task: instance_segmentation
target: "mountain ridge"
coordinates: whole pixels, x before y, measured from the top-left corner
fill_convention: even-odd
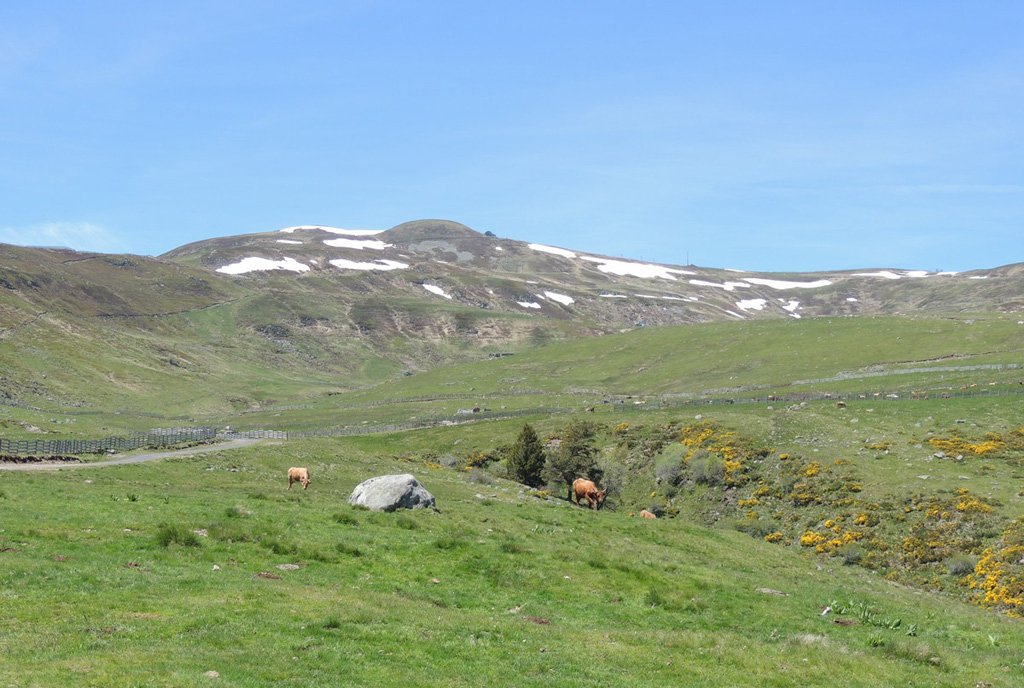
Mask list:
[[[761,273],[695,266],[675,266],[615,258],[499,237],[448,220],[419,220],[381,231],[355,231],[312,225],[193,242],[156,257],[0,245],[0,392],[8,397],[68,406],[99,405],[119,395],[150,400],[177,413],[207,406],[241,408],[307,390],[309,384],[340,389],[357,387],[446,364],[483,359],[490,353],[512,351],[652,326],[804,318],[923,314],[964,318],[973,313],[1013,313],[1024,311],[1024,264],[955,274],[875,269],[808,273]],[[248,260],[249,266],[278,268],[224,271]]]

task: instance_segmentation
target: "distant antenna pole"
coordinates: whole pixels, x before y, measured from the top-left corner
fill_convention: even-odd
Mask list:
[[[690,265],[689,254],[688,249],[686,252],[686,265],[688,266]]]

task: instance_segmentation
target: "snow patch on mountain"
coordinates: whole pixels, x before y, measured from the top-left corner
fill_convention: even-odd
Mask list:
[[[441,287],[435,285],[427,284],[422,284],[423,288],[432,293],[443,297],[447,299],[452,299],[453,297],[449,294],[444,291]]]
[[[277,243],[295,245],[302,245],[304,242],[296,240],[283,239],[279,239],[275,242]]]
[[[538,309],[542,308],[540,304],[536,302],[530,302],[518,301],[517,304],[518,305],[525,308]]]
[[[235,275],[258,271],[285,270],[299,273],[309,271],[310,267],[290,257],[279,260],[274,260],[257,257],[248,257],[237,262],[217,268],[216,272]]]
[[[380,250],[394,246],[379,240],[363,240],[342,238],[332,239],[323,241],[324,245],[337,248],[352,248],[361,250],[365,249]]]
[[[912,270],[897,272],[889,270],[880,270],[882,271],[863,273],[853,273],[853,276],[864,277],[877,277],[892,280],[896,280],[904,278],[924,278],[938,276],[954,276],[959,274],[958,272],[946,271],[932,272],[921,270]]]
[[[764,286],[780,290],[798,288],[819,288],[831,285],[832,281],[824,279],[810,282],[800,282],[777,280],[758,278],[742,278],[747,282],[757,285]]]
[[[548,291],[543,292],[543,296],[549,299],[565,305],[571,305],[575,300],[571,297],[559,293]]]
[[[352,261],[345,259],[334,259],[329,261],[330,265],[343,269],[370,271],[374,270],[381,271],[386,271],[410,268],[408,264],[393,260],[379,259],[372,262],[362,262]]]
[[[744,282],[731,282],[719,283],[702,280],[689,280],[689,283],[698,286],[706,286],[724,289],[726,291],[733,291],[737,288],[750,288],[751,285]]]
[[[743,300],[736,302],[737,307],[743,310],[753,310],[762,311],[767,305],[767,300],[762,298],[760,299],[755,299]]]
[[[696,302],[700,300],[696,297],[685,297],[661,295],[636,294],[636,297],[641,298],[655,299],[676,301],[689,302]]]
[[[347,229],[318,225],[303,225],[286,228],[279,231],[283,233],[291,233],[302,230],[319,230],[331,233],[346,235],[363,236],[375,235],[387,230],[367,230]]]
[[[541,252],[548,253],[571,259],[577,257],[577,254],[569,250],[537,244],[530,243],[527,247],[533,250]]]
[[[639,263],[616,260],[602,257],[582,255],[581,260],[597,263],[598,270],[605,273],[621,276],[632,276],[642,278],[660,278],[676,281],[675,275],[694,275],[694,272],[666,267],[662,265],[645,263]]]

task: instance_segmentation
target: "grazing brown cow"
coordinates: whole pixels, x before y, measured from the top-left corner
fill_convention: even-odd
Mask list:
[[[581,506],[580,499],[585,498],[590,508],[596,510],[600,509],[605,499],[605,493],[599,490],[593,481],[580,478],[577,478],[572,485],[572,491],[577,505]]]
[[[647,509],[643,509],[639,514],[641,518],[654,519],[658,519],[657,515]]]
[[[310,475],[308,469],[304,467],[291,467],[288,471],[288,489],[291,489],[293,483],[298,482],[302,484],[304,490],[307,489],[310,482]]]

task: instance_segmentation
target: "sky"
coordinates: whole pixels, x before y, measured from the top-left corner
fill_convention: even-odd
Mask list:
[[[507,238],[604,255],[671,264],[781,272],[881,268],[971,271],[1024,261],[1024,3],[853,0],[696,2],[685,1],[481,2],[185,0],[163,3],[86,0],[0,2],[0,242],[157,256],[192,241],[311,224],[382,230],[413,219],[444,218]]]

